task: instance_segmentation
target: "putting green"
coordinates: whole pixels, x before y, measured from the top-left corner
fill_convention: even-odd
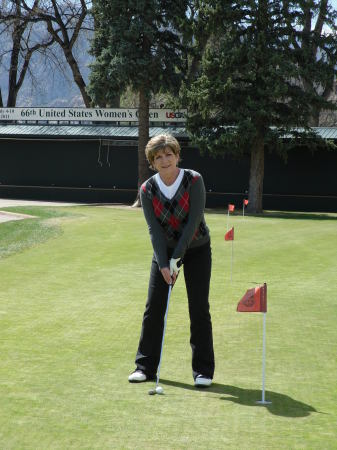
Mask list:
[[[133,370],[146,294],[152,252],[142,211],[100,207],[18,208],[8,210],[34,215],[40,218],[0,224],[0,267],[1,279],[0,302],[0,449],[7,449],[201,449],[336,449],[337,380],[337,337],[336,278],[337,214],[270,213],[257,217],[230,216],[230,225],[235,227],[233,278],[230,283],[231,242],[225,242],[226,212],[208,212],[206,218],[212,236],[213,266],[210,298],[217,372],[212,387],[201,390],[193,388],[187,302],[182,275],[178,280],[172,294],[161,371],[161,384],[165,395],[147,395],[154,383],[136,385],[127,383],[128,374]],[[268,284],[266,399],[273,403],[265,408],[256,404],[261,392],[262,314],[236,313],[236,305],[247,289],[264,282]]]

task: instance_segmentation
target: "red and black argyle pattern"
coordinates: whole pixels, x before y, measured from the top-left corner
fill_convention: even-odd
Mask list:
[[[172,199],[166,198],[159,188],[153,177],[142,185],[142,189],[146,194],[148,198],[152,201],[154,212],[157,220],[164,230],[168,240],[174,239],[174,240],[178,241],[182,234],[184,226],[187,222],[188,218],[190,203],[190,189],[199,177],[199,175],[194,175],[185,169],[182,181],[176,193]],[[197,228],[193,237],[193,240],[197,240],[203,237],[207,234],[205,223],[201,221]]]

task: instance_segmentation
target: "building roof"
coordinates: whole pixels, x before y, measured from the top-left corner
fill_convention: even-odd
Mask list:
[[[0,124],[0,138],[15,138],[19,139],[26,138],[32,139],[33,138],[43,138],[50,139],[55,138],[62,139],[81,139],[85,140],[92,139],[110,139],[123,138],[135,140],[138,139],[138,126],[119,126],[97,125],[57,125],[25,124]],[[168,126],[170,127],[150,127],[149,133],[151,137],[163,133],[168,132],[178,138],[189,138],[184,127]]]
[[[337,127],[316,127],[312,129],[317,133],[324,139],[330,139],[337,140]]]
[[[138,140],[138,126],[120,126],[98,125],[66,125],[34,124],[0,124],[0,139],[22,139],[26,138],[31,139],[74,139],[78,140],[99,139],[117,139]],[[163,133],[168,132],[177,138],[188,139],[189,137],[186,131],[185,127],[177,126],[170,126],[166,127],[150,127],[149,133],[151,137]],[[320,136],[325,139],[337,140],[337,127],[314,127],[313,130]]]

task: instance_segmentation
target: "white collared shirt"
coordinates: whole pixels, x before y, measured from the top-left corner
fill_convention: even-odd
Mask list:
[[[184,174],[184,170],[183,169],[179,169],[179,174],[177,178],[173,184],[169,186],[168,186],[164,183],[160,177],[159,173],[156,173],[154,177],[156,182],[159,187],[160,191],[164,194],[166,198],[171,199],[173,198],[179,187],[182,180]]]

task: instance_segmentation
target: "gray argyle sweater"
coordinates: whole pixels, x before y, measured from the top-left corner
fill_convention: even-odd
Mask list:
[[[187,249],[203,245],[210,240],[208,227],[206,225],[204,217],[205,199],[206,197],[204,183],[201,175],[194,171],[186,169],[182,169],[184,173],[182,180],[174,196],[170,200],[161,192],[154,176],[144,182],[140,189],[140,196],[145,218],[147,222],[154,252],[157,261],[160,268],[169,267],[167,248],[174,248],[172,258],[182,258]]]

